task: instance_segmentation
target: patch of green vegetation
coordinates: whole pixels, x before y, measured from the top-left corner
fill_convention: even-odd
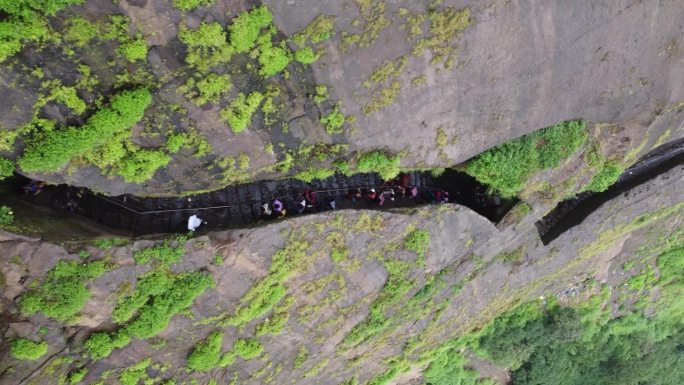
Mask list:
[[[267,276],[253,285],[243,296],[238,307],[233,316],[227,317],[221,323],[225,325],[243,326],[251,321],[264,315],[272,310],[285,296],[287,290],[283,282],[303,267],[303,263],[308,257],[307,251],[309,247],[308,243],[302,240],[294,239],[289,239],[284,248],[280,249],[273,255]]]
[[[72,261],[59,261],[47,274],[41,286],[26,292],[20,300],[20,307],[23,314],[31,315],[39,312],[60,321],[67,321],[72,319],[83,307],[90,297],[90,292],[86,286],[87,282],[100,276],[105,273],[105,265],[103,261],[98,261],[82,264]]]
[[[99,27],[80,16],[69,17],[66,23],[66,27],[63,33],[63,38],[69,43],[79,48],[84,48],[88,43],[99,35]]]
[[[448,7],[440,10],[432,10],[429,15],[430,25],[428,37],[420,39],[417,44],[413,47],[413,55],[418,56],[422,54],[425,49],[431,49],[433,56],[430,64],[444,63],[444,67],[448,69],[452,66],[455,48],[451,41],[457,37],[459,33],[466,29],[470,25],[471,19],[470,9],[467,8],[459,10]]]
[[[467,360],[460,352],[454,349],[443,349],[434,356],[429,366],[423,373],[424,380],[426,385],[444,385],[453,384],[484,385],[497,384],[489,379],[480,379],[479,373],[472,369],[466,368]]]
[[[340,112],[339,104],[335,104],[332,111],[328,114],[320,117],[320,123],[326,127],[326,131],[329,135],[338,134],[343,132],[342,128],[345,123],[345,116]]]
[[[328,90],[327,86],[323,85],[317,85],[315,88],[315,94],[310,96],[315,103],[320,104],[327,100],[329,96],[328,94]]]
[[[121,385],[137,385],[141,381],[145,381],[146,384],[148,377],[146,370],[150,365],[152,361],[151,358],[149,358],[142,361],[123,370],[118,379]]]
[[[422,229],[417,229],[410,232],[404,239],[404,248],[417,254],[419,263],[422,265],[424,264],[425,258],[430,245],[430,235],[429,231]]]
[[[332,36],[334,25],[334,16],[318,15],[305,27],[296,33],[291,37],[291,41],[299,46],[303,46],[308,43],[315,44],[325,41],[331,38]]]
[[[283,71],[292,60],[292,55],[284,41],[278,46],[273,46],[271,33],[263,34],[259,39],[258,51],[259,50],[258,60],[260,64],[259,74],[265,77],[269,77]]]
[[[129,62],[133,63],[140,60],[146,60],[148,51],[148,47],[146,41],[139,35],[134,39],[130,39],[123,43],[118,47],[117,52],[125,57]]]
[[[13,223],[14,219],[14,214],[11,208],[7,206],[3,205],[0,205],[0,225],[10,225]]]
[[[162,151],[158,150],[154,150],[140,149],[130,154],[122,159],[116,165],[114,171],[119,175],[127,182],[140,183],[150,180],[158,169],[166,166],[170,162],[171,157]]]
[[[233,348],[233,353],[237,356],[241,357],[246,360],[252,359],[258,357],[263,351],[263,347],[258,340],[249,338],[250,339],[239,339],[235,341]]]
[[[468,162],[465,166],[465,171],[481,182],[486,184],[506,197],[511,197],[522,191],[529,177],[535,173],[545,169],[556,167],[581,147],[587,139],[586,125],[583,121],[573,120],[550,126],[498,146],[484,152]]]
[[[170,153],[177,153],[183,147],[188,143],[188,135],[185,133],[173,133],[167,137],[166,147]]]
[[[52,88],[49,98],[57,102],[65,105],[78,115],[80,115],[84,113],[86,109],[86,105],[84,101],[78,96],[77,91],[75,87],[69,87],[61,85]]]
[[[110,107],[99,110],[89,118],[85,125],[81,127],[68,127],[58,130],[46,132],[30,140],[18,162],[23,171],[30,172],[52,172],[57,171],[68,163],[71,159],[106,143],[118,134],[125,132],[140,120],[152,100],[150,92],[146,89],[138,89],[130,91],[124,91],[112,98]]]
[[[404,56],[402,56],[393,61],[387,61],[381,65],[377,66],[371,74],[368,80],[369,82],[382,83],[388,79],[392,77],[397,77],[401,72],[405,66],[407,62],[407,58]]]
[[[130,295],[120,299],[112,313],[112,320],[117,323],[122,323],[131,319],[139,309],[145,305],[151,297],[157,296],[165,293],[170,289],[174,282],[174,278],[168,271],[153,271],[138,278],[136,290]]]
[[[326,168],[310,167],[297,173],[292,178],[299,180],[309,183],[315,180],[324,180],[334,175],[335,171],[332,169]]]
[[[45,342],[37,342],[23,338],[20,338],[12,340],[10,348],[10,352],[12,357],[16,359],[23,360],[34,360],[38,359],[46,354],[48,350],[48,344]]]
[[[275,307],[271,315],[256,327],[255,333],[256,337],[268,334],[276,335],[281,333],[285,325],[289,319],[289,309],[294,301],[294,297],[288,295],[279,305]]]
[[[329,362],[329,358],[324,358],[318,362],[313,366],[305,372],[304,371],[303,377],[307,378],[308,377],[312,377],[317,375],[321,370],[327,366]]]
[[[407,273],[410,266],[407,262],[396,260],[383,261],[383,263],[389,275],[387,281],[375,300],[370,305],[369,314],[364,321],[354,326],[345,336],[342,341],[343,345],[349,347],[355,346],[377,335],[387,328],[391,323],[391,319],[387,317],[385,313],[388,307],[394,304],[407,294],[413,285],[413,281],[407,278]]]
[[[230,42],[236,53],[245,53],[251,51],[255,46],[262,28],[270,27],[272,20],[272,15],[266,6],[261,6],[248,11],[242,12],[232,20],[232,24],[228,28],[230,35]]]
[[[93,333],[85,344],[86,349],[91,356],[96,359],[108,356],[113,349],[125,346],[130,342],[131,338],[144,339],[152,337],[166,328],[173,316],[191,306],[195,298],[202,294],[206,289],[214,286],[214,281],[212,277],[204,273],[194,272],[175,274],[163,271],[156,271],[142,277],[139,285],[131,296],[121,301],[115,310],[116,318],[121,321],[132,319],[129,323],[112,333]],[[137,316],[133,319],[133,314],[137,311]]]
[[[181,10],[186,10],[184,11],[191,10],[197,8],[201,6],[209,6],[213,4],[216,0],[173,0],[173,6]]]
[[[293,365],[295,369],[299,369],[306,361],[308,357],[309,353],[307,347],[303,345],[302,344],[299,349],[294,361]]]
[[[417,77],[416,77],[411,80],[412,85],[416,87],[418,87],[427,84],[427,78],[425,75],[421,75]]]
[[[191,30],[181,26],[178,36],[181,41],[187,45],[188,49],[185,60],[188,65],[195,68],[201,73],[207,72],[211,68],[220,64],[224,64],[229,62],[234,51],[233,47],[227,42],[227,36],[220,24],[215,22],[212,23],[202,22],[196,30]]]
[[[380,33],[392,23],[385,17],[385,3],[381,1],[374,2],[369,0],[355,0],[357,6],[360,14],[363,18],[365,22],[362,31],[355,40],[359,47],[363,48],[372,45],[378,38]]]
[[[78,370],[71,372],[68,378],[69,384],[74,385],[75,385],[79,383],[84,379],[88,372],[88,368],[84,367]]]
[[[53,33],[45,16],[51,16],[66,7],[75,4],[80,4],[84,0],[62,0],[48,1],[20,0],[15,1],[11,0],[0,1],[0,12],[6,15],[0,23],[0,63],[17,53],[29,42],[34,43],[44,42],[56,38],[51,34]]]
[[[154,259],[163,265],[169,266],[180,261],[185,251],[185,237],[179,237],[176,241],[178,246],[171,246],[171,241],[167,240],[162,244],[144,248],[133,253],[133,260],[138,264],[148,263]]]
[[[316,52],[310,47],[304,47],[294,52],[294,60],[295,60],[305,65],[309,65],[317,61],[321,56],[320,52]]]
[[[397,155],[393,156],[379,150],[375,150],[363,154],[358,158],[357,165],[358,171],[362,173],[376,172],[385,180],[389,180],[397,176],[401,170],[399,169],[401,158]]]
[[[589,183],[584,189],[588,191],[601,192],[605,191],[617,181],[624,170],[624,168],[619,162],[612,160],[602,164],[597,174],[594,175]]]
[[[0,180],[2,180],[9,177],[13,175],[15,168],[14,163],[10,160],[1,156],[0,157]]]
[[[401,84],[398,80],[394,80],[389,86],[379,88],[372,93],[369,102],[362,107],[362,112],[367,115],[378,111],[392,104],[398,95],[401,89]]]
[[[498,254],[495,259],[501,260],[502,261],[506,263],[517,263],[521,261],[522,261],[523,255],[523,249],[522,247],[512,251],[504,251]]]
[[[90,335],[84,346],[89,355],[94,359],[100,359],[109,356],[113,349],[122,348],[129,344],[132,338],[124,331],[122,330],[116,333],[96,332]]]
[[[246,96],[241,92],[229,105],[229,106],[221,110],[220,114],[222,119],[228,123],[232,131],[237,134],[245,130],[250,124],[252,119],[252,115],[255,113],[264,97],[262,93],[255,91]]]
[[[206,371],[217,367],[221,358],[221,350],[224,334],[218,331],[212,333],[204,340],[196,344],[187,360],[187,364],[190,369],[197,371]]]
[[[514,206],[511,210],[508,215],[511,218],[516,221],[521,219],[531,212],[532,211],[532,207],[528,204],[525,202],[520,202]]]

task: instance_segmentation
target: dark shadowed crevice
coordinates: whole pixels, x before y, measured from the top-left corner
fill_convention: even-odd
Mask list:
[[[589,192],[584,192],[571,199],[566,200],[558,204],[555,209],[550,212],[535,224],[542,240],[545,245],[549,243],[571,228],[578,225],[593,212],[605,203],[623,194],[628,195],[630,190],[637,186],[649,181],[679,166],[684,164],[684,139],[680,139],[661,146],[650,152],[621,174],[617,182],[607,190],[599,193]]]
[[[310,188],[316,193],[316,202],[302,214],[333,210],[329,202],[334,200],[336,209],[367,209],[378,210],[434,204],[437,197],[448,195],[448,202],[465,205],[496,224],[516,202],[486,194],[487,188],[468,175],[452,170],[448,170],[436,178],[428,171],[406,173],[402,183],[401,175],[396,181],[386,183],[375,173],[346,176],[337,174],[329,178],[308,183],[295,180],[276,180],[229,186],[220,190],[187,197],[164,198],[140,197],[130,195],[108,196],[85,189],[67,185],[45,186],[38,195],[27,194],[22,196],[22,187],[30,184],[31,180],[18,175],[3,182],[3,190],[15,194],[20,194],[24,201],[44,207],[48,207],[62,215],[73,215],[82,216],[113,229],[126,231],[137,235],[180,232],[186,231],[188,218],[192,215],[197,215],[204,221],[203,230],[217,230],[234,227],[242,227],[265,221],[261,215],[260,206],[277,198],[285,204],[289,217],[298,215],[296,209],[299,194]],[[378,201],[365,198],[372,188],[378,193],[391,189],[395,191],[394,199],[388,198],[381,207]],[[352,199],[349,192],[358,189],[362,192],[363,199]],[[417,186],[417,196],[410,197],[412,186]],[[400,183],[408,186],[401,195]]]

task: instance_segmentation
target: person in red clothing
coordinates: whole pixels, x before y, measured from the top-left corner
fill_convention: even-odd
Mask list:
[[[401,173],[399,177],[399,186],[404,187],[402,188],[407,188],[410,182],[410,176],[407,174],[405,173]]]
[[[372,188],[368,191],[367,196],[367,198],[372,201],[376,199],[377,197],[376,189]]]
[[[311,208],[315,207],[316,203],[316,197],[315,192],[309,189],[305,189],[303,193],[304,198],[305,198],[308,203],[308,207]]]

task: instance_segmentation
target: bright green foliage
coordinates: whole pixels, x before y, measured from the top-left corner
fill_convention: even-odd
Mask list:
[[[119,378],[119,382],[123,385],[137,385],[140,381],[148,378],[146,371],[147,368],[152,362],[151,358],[148,358],[134,365],[127,368],[120,374]]]
[[[294,300],[294,297],[288,296],[283,300],[281,304],[275,307],[272,314],[261,323],[256,326],[255,336],[260,336],[268,334],[276,335],[280,333],[289,319],[289,309]]]
[[[135,62],[139,60],[145,60],[147,57],[148,47],[146,42],[140,35],[136,39],[132,39],[120,45],[117,51],[127,59],[131,63]]]
[[[40,312],[59,321],[67,321],[76,315],[83,307],[90,297],[90,292],[85,285],[87,281],[101,276],[105,271],[105,265],[103,261],[97,261],[85,264],[80,264],[73,261],[59,261],[48,273],[42,285],[35,289],[29,291],[22,296],[20,303],[22,314],[30,315]]]
[[[232,85],[229,74],[221,75],[214,73],[210,73],[196,83],[197,93],[186,94],[186,96],[194,97],[193,102],[198,105],[202,105],[206,103],[218,103],[223,95],[229,92],[232,87]]]
[[[51,89],[51,93],[49,97],[54,100],[65,105],[79,115],[83,114],[86,109],[86,105],[84,101],[77,95],[77,90],[73,87],[69,87],[60,85]]]
[[[263,95],[259,92],[255,91],[246,96],[242,93],[239,93],[237,97],[230,104],[227,108],[221,110],[220,114],[222,119],[228,123],[232,131],[237,134],[245,130],[251,122],[252,116],[255,113],[263,99]]]
[[[275,47],[271,44],[269,35],[268,43],[259,45],[259,55],[258,59],[260,64],[259,74],[265,77],[269,77],[283,71],[292,60],[290,52],[284,44],[278,47]]]
[[[604,163],[598,173],[594,175],[590,182],[586,187],[585,190],[597,192],[601,192],[605,191],[617,181],[624,170],[624,168],[616,161],[609,161]]]
[[[152,271],[139,278],[135,291],[130,295],[121,299],[113,311],[112,316],[113,321],[117,323],[122,323],[131,319],[139,309],[145,305],[149,299],[165,293],[171,289],[175,279],[168,271]]]
[[[314,180],[323,180],[328,178],[335,174],[335,172],[333,169],[323,168],[310,167],[306,169],[299,172],[293,176],[293,178],[309,183]]]
[[[181,28],[178,36],[181,41],[191,48],[217,48],[227,43],[227,37],[223,29],[219,23],[212,23],[202,22],[196,30],[192,30],[185,28]]]
[[[63,34],[64,39],[75,46],[81,48],[85,47],[91,40],[97,37],[99,32],[98,27],[87,20],[79,16],[68,18],[66,25],[66,28]]]
[[[242,12],[232,20],[232,24],[228,28],[230,35],[230,41],[236,53],[244,53],[248,52],[254,48],[258,37],[262,28],[268,27],[272,21],[272,15],[265,5],[248,11]]]
[[[126,182],[142,183],[152,178],[154,174],[158,169],[167,165],[171,160],[170,156],[159,150],[150,150],[142,149],[134,152],[122,159],[116,165],[115,169],[117,174],[121,176]]]
[[[68,380],[70,385],[75,385],[79,383],[84,379],[88,372],[88,369],[85,367],[71,373]]]
[[[173,5],[177,8],[183,10],[191,10],[201,6],[208,6],[214,3],[216,0],[173,0]]]
[[[433,359],[427,369],[422,373],[425,381],[425,385],[486,385],[488,380],[479,379],[479,375],[477,371],[465,367],[467,361],[461,353],[454,349],[440,351]]]
[[[189,139],[188,135],[185,133],[175,133],[168,136],[167,141],[167,148],[169,152],[173,153],[177,153],[184,146],[188,143]]]
[[[275,253],[272,259],[270,268],[267,276],[253,285],[245,295],[240,299],[240,305],[237,309],[234,316],[225,319],[222,323],[226,325],[243,326],[251,321],[264,315],[273,309],[273,307],[285,297],[287,291],[284,285],[284,281],[302,267],[302,263],[307,257],[307,251],[310,245],[304,241],[294,240],[289,240],[286,246]]]
[[[343,132],[342,127],[345,123],[345,116],[341,113],[339,108],[339,104],[336,104],[331,112],[327,115],[321,116],[320,121],[326,128],[326,132],[331,135],[338,134]]]
[[[109,356],[114,349],[121,348],[129,344],[131,340],[130,336],[123,331],[118,331],[120,332],[110,334],[103,332],[97,332],[90,335],[84,346],[89,355],[94,359],[100,359]]]
[[[48,344],[45,342],[35,342],[27,339],[19,338],[11,342],[10,352],[13,358],[23,360],[34,360],[38,359],[46,354],[48,350]]]
[[[317,85],[315,88],[315,94],[311,96],[312,99],[315,103],[320,104],[326,100],[327,100],[328,96],[328,91],[327,86],[323,85]]]
[[[44,16],[51,16],[66,7],[77,4],[81,4],[85,0],[0,0],[0,12],[7,15],[0,23],[0,63],[20,51],[25,42],[34,42],[48,39],[50,32],[49,26]]]
[[[192,352],[188,357],[187,364],[190,369],[197,371],[206,371],[217,367],[221,358],[221,349],[224,336],[222,332],[213,332],[203,341],[196,344]]]
[[[0,21],[0,62],[4,61],[21,50],[25,42],[34,42],[48,39],[49,27],[46,20],[35,13],[34,15],[24,18],[12,16],[4,20]],[[1,0],[11,2],[12,0]]]
[[[0,205],[0,225],[9,225],[13,223],[14,218],[12,209],[8,206]]]
[[[1,156],[0,157],[0,180],[2,180],[8,177],[12,176],[15,168],[14,163],[10,160]]]
[[[233,348],[233,353],[237,356],[241,357],[246,360],[252,359],[258,357],[263,351],[263,347],[258,340],[254,339],[239,339],[235,341]]]
[[[299,62],[303,64],[308,65],[313,63],[317,61],[320,57],[320,53],[315,51],[310,47],[304,47],[294,52],[294,59]]]
[[[152,337],[166,328],[172,316],[181,311],[191,306],[195,298],[200,295],[208,288],[214,286],[214,282],[211,276],[198,272],[191,272],[177,275],[171,287],[164,292],[157,295],[150,296],[150,300],[138,310],[138,316],[132,322],[127,325],[125,330],[134,338],[143,339]]]
[[[304,46],[308,42],[315,44],[328,40],[332,36],[334,25],[334,16],[318,15],[316,18],[300,31],[292,36],[292,41],[299,46]]]
[[[93,333],[85,343],[86,349],[91,356],[96,359],[108,356],[113,349],[123,347],[130,343],[131,338],[144,339],[153,337],[167,327],[172,317],[179,312],[191,306],[195,298],[202,294],[206,289],[214,286],[213,277],[200,272],[189,272],[175,275],[164,271],[156,271],[143,276],[140,280],[135,292],[120,302],[112,315],[119,322],[131,321],[116,332],[110,333]],[[136,312],[137,316],[133,318]]]
[[[657,280],[647,268],[641,274],[652,278],[643,279],[645,292],[633,308],[620,306],[618,315],[612,305],[611,292],[606,288],[599,294],[573,307],[564,307],[552,300],[545,304],[538,302],[524,304],[496,318],[480,331],[463,340],[479,355],[511,369],[514,385],[550,384],[559,385],[601,384],[605,385],[680,384],[684,382],[684,372],[670,369],[683,366],[682,345],[684,338],[684,326],[681,322],[684,306],[684,247],[681,239],[676,236],[662,242],[663,248],[656,258],[659,275]],[[630,297],[618,301],[634,302]],[[651,297],[654,291],[658,292],[658,298]],[[648,302],[647,311],[641,304]],[[434,382],[437,385],[451,382]]]
[[[30,141],[22,156],[19,160],[19,164],[23,170],[28,172],[41,171],[57,171],[75,157],[106,143],[117,134],[127,131],[142,118],[145,110],[152,100],[150,92],[145,89],[136,89],[138,90],[125,91],[112,98],[111,107],[100,110],[90,117],[85,125],[79,128],[69,127],[46,133]]]
[[[59,11],[69,6],[81,4],[85,1],[83,0],[0,0],[0,10],[4,11],[9,14],[26,15],[30,15],[34,12],[39,12],[43,14],[51,16],[56,14]]]
[[[424,259],[429,248],[430,242],[430,233],[426,230],[421,229],[417,229],[410,232],[404,239],[404,246],[406,249],[415,253],[419,256],[419,259],[424,261]]]
[[[185,59],[186,63],[196,68],[201,72],[205,72],[217,65],[229,62],[233,53],[233,47],[228,44],[226,34],[220,24],[215,22],[211,23],[202,22],[196,30],[192,30],[182,27],[181,28],[178,36],[180,40],[188,46],[188,51]]]
[[[586,126],[583,121],[574,120],[565,122],[542,129],[498,146],[484,152],[468,162],[465,167],[466,172],[506,197],[514,196],[523,189],[530,176],[539,171],[550,168],[556,167],[581,147],[587,139]]]
[[[382,151],[378,150],[375,150],[364,154],[359,157],[357,164],[358,171],[363,173],[376,172],[385,180],[389,180],[395,177],[399,174],[400,157],[398,155],[394,156],[389,155]]]

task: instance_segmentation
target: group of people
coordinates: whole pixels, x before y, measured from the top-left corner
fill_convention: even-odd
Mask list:
[[[441,204],[450,202],[449,192],[435,188],[427,188],[419,190],[418,186],[408,186],[408,179],[400,179],[391,181],[378,188],[355,188],[348,190],[344,198],[353,203],[360,203],[364,202],[383,206],[388,202],[392,202],[396,199],[409,199],[416,200],[420,199],[432,203]],[[290,209],[297,214],[302,214],[306,211],[336,210],[337,204],[335,197],[326,198],[324,202],[317,202],[316,192],[306,189],[294,198]],[[262,219],[275,219],[285,217],[289,213],[283,198],[274,198],[273,200],[262,204],[260,208],[260,215]]]

